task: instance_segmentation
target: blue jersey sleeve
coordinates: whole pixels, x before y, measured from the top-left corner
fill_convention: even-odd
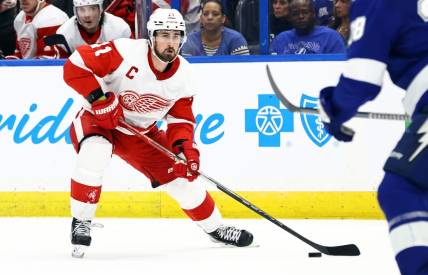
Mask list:
[[[230,54],[242,54],[240,53],[248,54],[248,46],[247,42],[243,36],[241,35],[237,35],[235,36],[234,36],[230,44],[230,48],[229,50]]]
[[[347,52],[348,60],[345,65],[344,71],[336,88],[333,98],[333,103],[337,109],[346,114],[347,119],[352,117],[357,111],[359,107],[366,102],[375,98],[380,91],[387,66],[388,57],[394,40],[399,27],[400,17],[399,10],[390,3],[396,0],[358,0],[353,3],[351,11],[351,30],[350,45]]]
[[[350,46],[348,50],[348,54],[349,58],[364,58],[371,59],[386,63],[393,43],[398,33],[401,23],[401,18],[402,14],[395,4],[389,2],[396,2],[393,0],[358,0],[353,3],[350,16],[351,20],[351,29]]]

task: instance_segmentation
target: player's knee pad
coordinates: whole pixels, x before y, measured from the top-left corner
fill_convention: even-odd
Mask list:
[[[390,173],[387,173],[379,187],[378,194],[378,201],[385,214],[388,221],[391,241],[394,252],[397,257],[402,253],[406,252],[406,256],[409,250],[415,249],[417,247],[428,247],[428,199],[425,191],[401,176]],[[423,261],[419,264],[424,264]],[[426,260],[428,260],[427,254]]]
[[[105,169],[109,163],[111,159],[112,153],[112,144],[108,140],[101,136],[94,136],[86,139],[81,143],[79,152],[77,158],[76,166],[73,172],[72,178],[76,181],[83,184],[94,186],[100,186],[102,183],[102,179]]]
[[[205,199],[207,192],[203,185],[198,181],[189,182],[186,179],[178,178],[165,185],[165,191],[173,198],[178,202],[181,208],[186,209],[192,209],[202,204]]]
[[[178,178],[177,179],[165,185],[166,192],[177,201],[186,214],[199,226],[206,232],[213,232],[221,225],[222,217],[213,200],[201,183],[197,181],[189,182],[186,179]]]

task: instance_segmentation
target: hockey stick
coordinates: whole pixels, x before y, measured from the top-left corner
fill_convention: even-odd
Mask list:
[[[59,34],[52,34],[54,35],[50,35],[43,38],[44,42],[47,46],[62,45],[66,48],[67,53],[70,55],[72,54],[71,50],[64,36],[65,35]]]
[[[323,246],[312,241],[299,234],[265,212],[253,204],[218,182],[201,171],[199,171],[199,175],[215,185],[218,189],[245,206],[264,218],[270,221],[281,228],[302,241],[324,254],[334,256],[357,256],[361,254],[358,248],[355,244],[350,244],[338,246]],[[135,128],[122,120],[121,121],[120,126],[128,130],[148,144],[152,146],[167,156],[175,161],[185,161],[185,160],[176,155],[166,148],[147,136],[141,133]]]
[[[274,80],[270,70],[269,65],[266,65],[266,69],[270,84],[275,93],[278,98],[284,105],[289,111],[294,112],[300,113],[319,114],[319,110],[314,108],[309,108],[299,107],[290,102],[284,95],[279,88]],[[372,119],[395,120],[406,120],[411,118],[407,115],[404,114],[386,113],[362,112],[357,112],[355,117],[362,118]]]
[[[106,12],[112,13],[117,6],[123,1],[121,0],[114,0],[110,2],[110,3],[105,9]]]

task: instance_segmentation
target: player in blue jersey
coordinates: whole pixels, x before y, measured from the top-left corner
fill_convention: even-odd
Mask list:
[[[411,115],[412,121],[384,165],[385,175],[378,189],[378,201],[389,223],[391,241],[401,273],[407,275],[428,274],[428,121],[428,0],[358,0],[353,3],[351,10],[351,44],[348,50],[348,60],[343,73],[337,86],[324,88],[320,93],[321,113],[327,130],[339,140],[351,142],[353,133],[343,130],[342,124],[353,117],[361,105],[377,96],[382,86],[385,72],[388,71],[394,83],[407,91],[403,102],[406,112]]]

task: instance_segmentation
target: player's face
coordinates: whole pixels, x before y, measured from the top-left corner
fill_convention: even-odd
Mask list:
[[[306,1],[298,1],[292,2],[291,6],[290,7],[290,14],[292,23],[294,27],[297,30],[301,32],[309,32],[313,27],[315,23],[315,12],[309,1],[311,1],[312,0],[308,0]]]
[[[337,17],[341,18],[349,16],[350,2],[350,0],[335,0],[334,3],[335,12]]]
[[[20,0],[20,5],[22,9],[26,14],[30,14],[36,10],[38,2],[38,0]]]
[[[274,0],[272,4],[273,9],[273,13],[276,18],[280,18],[287,17],[289,13],[289,7],[288,0]]]
[[[156,32],[155,41],[155,51],[158,57],[162,60],[166,62],[171,62],[177,56],[180,45],[182,39],[181,32],[176,30],[160,30]]]
[[[221,7],[218,3],[212,2],[207,2],[203,7],[203,9],[201,15],[201,26],[202,24],[204,30],[211,31],[220,30],[223,26],[225,22],[225,16],[222,12]]]
[[[100,5],[88,5],[90,6],[86,6],[78,7],[76,9],[78,18],[79,18],[80,23],[84,29],[90,33],[91,33],[95,32],[98,28],[99,21],[101,12],[99,6]]]

